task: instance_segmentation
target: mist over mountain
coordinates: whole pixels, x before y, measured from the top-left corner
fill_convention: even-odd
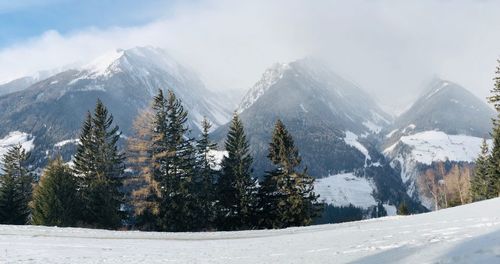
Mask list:
[[[448,80],[434,79],[424,91],[425,91],[413,104],[409,109],[399,116],[391,127],[393,129],[404,128],[413,124],[415,127],[414,131],[439,130],[451,134],[461,134],[482,137],[488,137],[491,130],[491,119],[495,114],[494,110],[483,101],[461,86]]]

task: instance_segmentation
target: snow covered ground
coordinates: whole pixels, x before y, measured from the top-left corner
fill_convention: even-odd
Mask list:
[[[494,199],[473,204],[420,215],[390,217],[340,224],[314,226],[281,230],[199,233],[158,233],[109,231],[69,228],[60,228],[25,226],[0,226],[0,263],[174,263],[500,263],[500,199]]]
[[[315,192],[320,195],[320,199],[326,203],[338,206],[347,206],[351,204],[357,207],[364,208],[378,205],[372,194],[375,190],[375,185],[367,179],[363,177],[357,177],[351,173],[342,173],[344,174],[331,175],[327,177],[315,180]]]

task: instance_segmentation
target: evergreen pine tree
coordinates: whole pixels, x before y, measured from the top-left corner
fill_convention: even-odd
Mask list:
[[[268,157],[276,168],[266,174],[260,189],[260,197],[263,216],[264,227],[273,228],[282,228],[292,226],[301,226],[311,224],[314,217],[318,216],[320,208],[317,200],[318,196],[314,193],[314,178],[308,175],[306,171],[301,172],[297,172],[297,167],[300,166],[301,160],[298,150],[295,145],[292,137],[282,122],[278,120],[273,131],[272,140],[269,146],[269,152]]]
[[[84,122],[83,122],[79,138],[79,142],[73,162],[74,164],[73,168],[75,173],[79,178],[79,182],[80,188],[85,189],[96,176],[94,174],[95,169],[94,166],[94,147],[92,121],[92,116],[90,112],[87,112]]]
[[[198,206],[196,203],[194,178],[195,156],[195,151],[192,143],[192,139],[188,137],[189,131],[187,124],[187,111],[184,110],[181,100],[177,98],[172,91],[167,92],[169,97],[165,98],[161,89],[158,95],[154,98],[153,107],[154,114],[153,141],[152,145],[153,151],[153,155],[152,160],[154,165],[153,178],[159,191],[158,199],[159,209],[159,221],[158,225],[162,230],[171,231],[190,231],[196,228]]]
[[[72,173],[70,167],[64,164],[61,156],[59,156],[48,165],[34,191],[31,205],[32,209],[32,223],[36,225],[61,226],[75,226],[79,220],[80,205],[79,198],[77,193],[78,185],[76,177]]]
[[[214,208],[216,195],[215,190],[215,183],[217,176],[217,172],[214,168],[216,165],[216,160],[213,151],[217,150],[217,145],[210,140],[209,133],[211,126],[210,122],[205,117],[202,122],[202,133],[196,144],[196,179],[197,189],[196,194],[199,207],[199,224],[201,229],[207,230],[212,229],[216,217],[215,213],[216,209]]]
[[[491,151],[491,155],[489,159],[488,166],[488,179],[489,177],[488,196],[491,197],[496,197],[500,196],[500,65],[496,68],[496,75],[494,79],[495,82],[494,87],[491,91],[492,95],[488,98],[489,102],[493,104],[498,114],[497,118],[493,119],[493,130],[491,135],[493,139],[493,146]],[[500,64],[499,60],[498,63]]]
[[[80,178],[79,186],[83,207],[83,222],[87,225],[100,228],[115,228],[121,226],[121,215],[120,211],[121,197],[119,190],[121,177],[124,169],[123,162],[124,158],[123,154],[119,153],[117,145],[120,135],[118,126],[113,126],[113,116],[109,114],[107,109],[99,99],[96,106],[93,116],[88,114],[83,124],[80,137],[80,141],[75,158],[75,164],[74,168],[75,174]]]
[[[489,181],[488,172],[489,152],[488,145],[486,139],[483,140],[481,147],[481,152],[475,162],[474,176],[471,181],[471,191],[472,197],[474,201],[478,201],[483,200],[488,198],[488,189]]]
[[[28,203],[31,199],[32,191],[32,184],[33,178],[27,164],[29,156],[19,143],[18,144],[10,148],[2,158],[2,167],[3,173],[0,177],[0,224],[16,224],[18,225],[25,224],[29,221],[30,212]]]
[[[253,160],[250,153],[248,142],[245,135],[243,125],[236,112],[232,119],[225,144],[225,148],[228,153],[227,157],[223,158],[221,166],[221,174],[217,184],[218,207],[217,205],[218,217],[217,223],[218,229],[225,230],[250,229],[254,227],[256,223],[257,191],[256,182],[251,175],[251,167]]]

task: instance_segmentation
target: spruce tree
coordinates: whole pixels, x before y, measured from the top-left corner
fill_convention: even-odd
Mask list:
[[[27,162],[29,155],[22,147],[20,143],[10,148],[2,158],[2,168],[3,174],[0,175],[0,224],[16,224],[18,225],[25,224],[29,221],[30,212],[28,203],[31,199],[32,191],[32,184],[33,178]]]
[[[169,90],[167,98],[165,98],[161,89],[158,94],[154,99],[153,106],[154,115],[153,140],[152,146],[153,150],[153,155],[152,159],[154,166],[153,177],[159,191],[159,221],[158,225],[162,230],[171,231],[189,231],[196,228],[197,216],[196,212],[198,207],[196,203],[196,198],[193,194],[195,190],[194,177],[195,157],[195,153],[191,138],[189,136],[189,130],[187,126],[187,111],[184,110],[181,100],[177,98],[173,92]]]
[[[273,131],[272,140],[269,146],[269,152],[268,157],[275,167],[274,170],[267,172],[261,185],[260,195],[263,225],[268,228],[282,228],[292,226],[301,226],[311,224],[314,217],[318,215],[320,207],[317,201],[318,196],[314,193],[314,178],[308,175],[306,171],[300,172],[296,172],[301,163],[301,159],[292,137],[282,122],[278,120]]]
[[[494,87],[491,91],[492,95],[488,98],[489,102],[493,104],[498,114],[496,118],[493,119],[493,130],[491,134],[493,141],[493,146],[491,151],[491,155],[489,159],[488,166],[488,179],[489,177],[488,196],[491,197],[496,197],[500,196],[500,65],[496,68],[496,75],[494,79]],[[500,60],[497,62],[500,64]]]
[[[119,191],[120,183],[124,168],[123,164],[124,156],[118,150],[117,144],[120,137],[119,126],[113,126],[113,116],[108,113],[108,111],[102,102],[98,99],[93,115],[88,114],[83,124],[80,137],[80,141],[75,158],[74,172],[79,178],[79,188],[83,205],[83,222],[87,225],[100,228],[115,228],[121,226],[121,215],[120,210],[121,200],[121,196]]]
[[[217,176],[217,172],[214,168],[216,165],[216,159],[213,152],[217,150],[217,145],[209,139],[209,132],[212,125],[205,117],[201,123],[202,129],[202,133],[196,144],[196,182],[197,186],[196,195],[199,207],[199,225],[201,229],[208,230],[214,228],[213,224],[215,220],[215,207],[214,209],[216,195],[215,190],[215,183]]]
[[[474,201],[478,201],[483,200],[488,198],[488,191],[489,181],[488,172],[489,152],[488,145],[486,139],[483,140],[481,147],[481,151],[478,157],[475,162],[474,176],[471,181],[471,191],[472,197]]]
[[[254,227],[256,223],[257,197],[257,187],[255,179],[251,175],[251,167],[253,160],[251,156],[247,139],[245,134],[243,125],[236,112],[232,119],[225,144],[225,148],[228,155],[223,158],[221,166],[221,174],[217,184],[218,202],[218,229],[225,230],[250,229]]]
[[[77,192],[78,184],[76,177],[74,176],[70,167],[64,164],[61,156],[59,156],[48,165],[34,191],[31,205],[32,209],[32,223],[36,225],[59,226],[75,226],[78,222],[81,205]]]

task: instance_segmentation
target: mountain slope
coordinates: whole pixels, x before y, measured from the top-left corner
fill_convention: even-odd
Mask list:
[[[172,89],[178,97],[182,99],[186,108],[189,112],[190,126],[194,134],[198,133],[200,123],[204,115],[217,126],[226,122],[230,112],[217,100],[217,95],[208,90],[194,72],[176,62],[163,50],[150,47],[139,47],[127,50],[118,50],[105,55],[76,70],[68,70],[52,76],[34,84],[28,88],[18,92],[8,94],[0,97],[0,138],[12,131],[19,131],[28,133],[35,137],[35,150],[38,154],[38,159],[45,160],[45,156],[40,153],[53,149],[58,142],[77,138],[81,124],[86,112],[93,109],[98,97],[103,101],[115,118],[115,122],[127,136],[132,133],[132,123],[139,110],[148,106],[158,89]]]
[[[429,169],[434,170],[437,162],[447,162],[446,173],[452,164],[457,164],[461,167],[472,168],[472,164],[479,154],[482,137],[488,138],[491,127],[491,119],[494,115],[494,111],[485,103],[457,84],[443,80],[434,80],[426,91],[413,105],[410,109],[397,118],[393,126],[384,131],[385,136],[382,148],[385,155],[390,160],[393,167],[400,171],[401,178],[407,188],[408,194],[415,199],[419,200],[428,208],[434,208],[429,196],[421,187],[425,171]]]
[[[277,230],[261,230],[230,232],[173,233],[115,231],[75,228],[66,228],[31,226],[0,226],[0,258],[8,259],[8,263],[44,263],[96,263],[103,262],[113,264],[138,263],[162,263],[169,261],[180,263],[353,263],[498,263],[498,253],[500,249],[500,198],[419,215],[389,217],[348,223],[292,228]]]
[[[337,175],[349,172],[352,177],[366,178],[371,184],[366,185],[364,179],[359,180],[364,189],[362,193],[368,197],[360,198],[371,203],[358,203],[365,208],[375,206],[379,202],[397,205],[403,200],[408,200],[399,176],[389,165],[384,156],[379,154],[375,145],[376,134],[390,122],[389,118],[366,93],[354,84],[337,75],[321,62],[311,59],[305,59],[285,64],[276,64],[265,71],[262,77],[244,97],[239,108],[240,116],[244,123],[254,157],[254,176],[261,177],[271,166],[266,156],[273,127],[277,119],[281,119],[291,133],[300,152],[303,164],[311,175],[317,178],[329,177],[322,186],[318,187],[318,192],[328,202],[341,201],[328,198],[335,187],[327,183],[338,178],[343,182],[347,182],[344,190],[347,194],[349,188],[356,188],[355,184],[349,184],[345,177]],[[225,125],[214,131],[214,136],[222,142],[229,126]],[[342,202],[349,202],[347,196]]]

